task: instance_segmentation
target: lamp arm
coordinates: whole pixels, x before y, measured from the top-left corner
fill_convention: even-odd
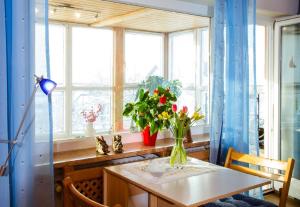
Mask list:
[[[3,176],[5,172],[6,167],[9,160],[13,151],[15,145],[16,145],[18,138],[19,135],[24,124],[26,118],[35,96],[37,90],[40,84],[36,83],[35,87],[32,93],[29,101],[25,109],[25,111],[23,115],[20,123],[16,134],[13,140],[12,141],[8,141],[6,142],[11,143],[11,147],[10,148],[7,156],[3,165],[1,166],[0,171],[0,176]]]

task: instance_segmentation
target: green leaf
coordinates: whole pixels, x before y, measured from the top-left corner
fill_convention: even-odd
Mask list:
[[[124,117],[125,116],[129,116],[129,114],[133,111],[134,107],[135,106],[131,103],[127,103],[125,106],[125,108],[123,112]]]
[[[142,100],[144,96],[144,89],[142,88],[140,89],[139,90],[139,100]]]
[[[152,121],[150,125],[150,135],[152,135],[158,131],[157,127],[154,121]]]
[[[147,123],[145,119],[140,117],[139,121],[138,119],[138,124],[140,127],[140,128],[144,129],[146,127]]]

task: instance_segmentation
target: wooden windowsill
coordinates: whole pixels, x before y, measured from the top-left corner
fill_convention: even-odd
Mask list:
[[[142,142],[137,142],[124,144],[124,153],[114,153],[110,147],[111,152],[107,155],[100,155],[96,153],[95,147],[86,149],[76,150],[71,151],[61,152],[54,153],[54,168],[63,168],[67,166],[72,166],[93,163],[112,160],[116,159],[129,157],[138,155],[142,155],[152,153],[161,153],[166,151],[171,150],[175,139],[169,138],[165,138],[163,139],[158,139],[155,146],[144,146]],[[193,143],[186,143],[185,146],[187,148],[203,146],[209,145],[209,134],[203,134],[193,138]]]

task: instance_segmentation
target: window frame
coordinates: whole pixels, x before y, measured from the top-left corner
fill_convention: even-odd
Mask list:
[[[195,99],[195,106],[199,106],[201,102],[200,90],[203,90],[203,86],[201,84],[202,74],[201,70],[202,70],[201,62],[202,54],[202,49],[203,47],[201,42],[202,38],[202,36],[201,32],[206,31],[208,32],[209,39],[208,48],[209,52],[208,57],[208,71],[209,77],[207,89],[206,89],[208,93],[208,98],[207,102],[208,106],[206,113],[207,114],[206,119],[204,123],[203,122],[197,123],[196,127],[201,126],[208,127],[210,123],[209,121],[210,103],[210,92],[211,88],[210,87],[211,71],[210,46],[211,48],[210,28],[208,27],[204,27],[202,28],[198,28],[187,30],[169,33],[169,38],[168,42],[169,46],[168,63],[169,63],[168,70],[168,74],[169,80],[172,80],[172,52],[171,54],[172,48],[172,37],[173,37],[188,33],[192,33],[193,35],[194,46],[195,64],[194,62],[195,70],[195,83],[194,87],[183,87],[182,90],[190,91],[194,91]],[[200,55],[200,58],[196,58],[199,57]]]
[[[120,82],[117,81],[119,78],[116,71],[118,70],[116,60],[117,51],[116,45],[113,45],[113,59],[112,86],[103,86],[105,87],[93,86],[88,87],[82,86],[72,86],[72,28],[75,27],[88,27],[88,26],[79,24],[51,21],[50,24],[55,24],[65,26],[65,86],[59,86],[55,89],[58,91],[63,91],[65,96],[64,105],[65,133],[54,134],[54,142],[57,149],[60,144],[74,142],[82,143],[80,142],[89,143],[87,146],[78,146],[79,149],[93,146],[93,138],[88,138],[81,136],[84,133],[76,134],[72,134],[72,107],[66,107],[68,106],[72,106],[72,92],[81,89],[93,89],[110,90],[112,94],[111,109],[112,130],[100,133],[107,136],[113,136],[111,132],[120,134],[125,138],[124,142],[125,144],[130,137],[130,142],[139,140],[139,133],[134,133],[127,130],[117,130],[116,121],[118,117],[122,117],[122,114],[116,114],[116,107],[121,105],[116,103],[118,98],[122,97],[122,106],[123,104],[123,96],[124,90],[132,89],[136,88],[138,84],[134,83],[135,84],[130,83],[126,84],[124,79]],[[120,56],[123,60],[121,76],[125,77],[125,32],[136,33],[141,33],[152,34],[162,36],[162,60],[163,78],[169,79],[170,75],[169,58],[170,58],[169,49],[170,44],[169,40],[172,33],[165,33],[142,31],[130,29],[122,29],[121,34],[123,34],[123,41],[121,47],[124,53]],[[208,133],[209,123],[193,126],[192,131],[196,134]],[[107,29],[113,31],[113,43],[115,44],[117,33],[119,28],[112,28],[109,27],[100,29]],[[204,28],[198,28],[177,32],[175,33],[181,33],[189,31],[193,31],[196,34],[198,30],[207,29],[210,35],[210,30],[209,26]],[[166,131],[162,131],[161,136],[166,137],[170,136],[169,132]],[[209,51],[210,49],[211,38],[209,38]],[[70,150],[67,146],[62,150]],[[209,59],[209,74],[211,69]],[[71,149],[78,148],[73,146],[72,145]],[[208,107],[210,107],[210,103],[208,103]],[[210,93],[210,85],[209,88]]]
[[[64,125],[65,130],[64,133],[54,133],[54,140],[60,140],[71,139],[75,138],[75,139],[84,137],[82,133],[73,133],[72,120],[72,107],[67,107],[72,105],[72,99],[73,97],[72,92],[80,90],[89,90],[87,89],[94,90],[111,91],[112,95],[111,100],[111,120],[113,120],[113,93],[115,88],[113,82],[113,72],[111,79],[111,86],[94,86],[96,85],[88,86],[73,86],[72,79],[72,51],[73,47],[72,43],[73,39],[73,34],[72,29],[75,27],[89,28],[88,26],[77,24],[64,23],[56,22],[51,22],[48,24],[57,25],[62,25],[65,29],[65,43],[64,48],[65,60],[64,69],[65,71],[64,76],[65,74],[64,86],[57,86],[55,91],[60,91],[64,92]],[[114,34],[114,31],[110,28],[101,28],[101,30],[111,30]],[[110,130],[106,131],[102,131],[99,133],[109,133],[112,131]],[[111,70],[113,70],[114,61],[113,61]]]
[[[126,83],[125,79],[126,73],[126,56],[125,52],[126,42],[125,37],[126,33],[137,34],[148,34],[152,35],[159,36],[162,38],[162,49],[161,47],[162,61],[161,65],[162,71],[162,78],[163,76],[166,80],[167,79],[165,71],[166,70],[165,65],[166,58],[165,57],[165,37],[164,33],[155,32],[143,31],[128,29],[124,29],[124,69],[123,78],[124,82],[123,83],[123,95],[125,90],[130,90],[135,89],[138,87],[139,83]],[[125,131],[129,130],[128,129],[124,129],[124,127],[120,130]],[[123,96],[122,103],[123,104],[124,104],[123,102],[124,98]],[[124,121],[123,120],[122,127],[124,123]]]

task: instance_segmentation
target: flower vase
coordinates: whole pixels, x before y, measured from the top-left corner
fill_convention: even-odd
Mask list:
[[[170,158],[170,163],[171,167],[179,167],[183,165],[187,162],[187,156],[183,143],[184,138],[175,138],[175,143],[172,150]]]
[[[95,135],[95,131],[94,127],[93,122],[86,122],[85,137],[94,137]]]

